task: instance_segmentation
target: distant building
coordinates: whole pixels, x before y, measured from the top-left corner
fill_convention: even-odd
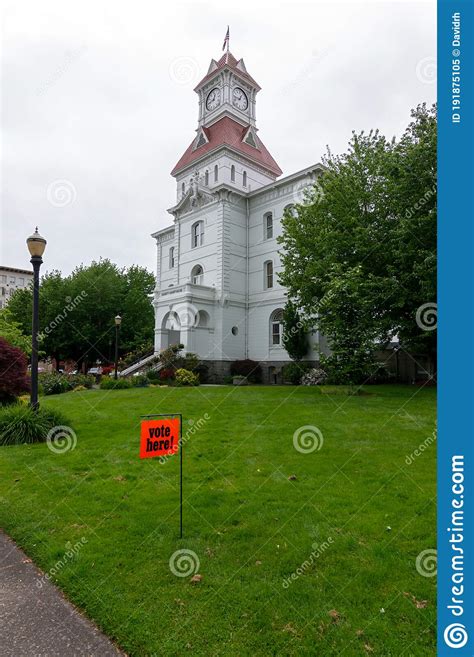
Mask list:
[[[5,307],[6,304],[15,291],[27,287],[32,281],[33,277],[33,273],[31,270],[27,270],[16,268],[0,266],[0,309]]]

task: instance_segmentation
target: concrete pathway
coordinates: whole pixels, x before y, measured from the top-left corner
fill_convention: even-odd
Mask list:
[[[3,657],[115,657],[123,654],[87,619],[74,607],[50,581],[44,579],[43,575],[10,538],[0,531],[0,652]]]

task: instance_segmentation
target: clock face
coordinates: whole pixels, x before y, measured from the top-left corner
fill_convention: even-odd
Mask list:
[[[215,88],[210,91],[207,97],[206,103],[206,107],[208,110],[212,110],[216,109],[219,105],[221,101],[221,92],[219,88]]]
[[[237,87],[233,89],[232,96],[232,102],[235,107],[241,110],[246,110],[248,106],[248,99],[244,91],[241,88]]]

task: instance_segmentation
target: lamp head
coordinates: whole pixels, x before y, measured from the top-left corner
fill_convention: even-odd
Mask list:
[[[122,320],[121,316],[119,315],[118,314],[115,318],[115,325],[119,327],[120,327]]]
[[[47,242],[38,232],[38,227],[36,227],[35,233],[28,237],[26,241],[31,256],[37,256],[41,257],[44,253]]]

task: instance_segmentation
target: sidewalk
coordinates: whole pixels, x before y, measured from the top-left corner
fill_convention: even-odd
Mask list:
[[[122,654],[99,630],[65,599],[61,592],[50,581],[45,581],[40,589],[37,583],[42,574],[10,538],[0,531],[0,650],[3,657],[117,657]]]

